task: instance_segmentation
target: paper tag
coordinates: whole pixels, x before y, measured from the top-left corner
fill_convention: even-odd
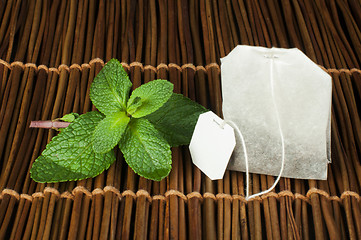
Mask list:
[[[212,180],[222,179],[236,143],[234,131],[230,125],[224,123],[224,121],[211,111],[209,111],[200,115],[197,122],[189,147],[193,163],[205,174]]]

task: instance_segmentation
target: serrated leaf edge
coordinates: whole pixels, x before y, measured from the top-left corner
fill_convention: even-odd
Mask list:
[[[111,165],[116,161],[116,157],[114,151],[114,149],[110,150],[113,151],[114,161],[112,162],[102,170],[98,172],[91,176],[84,178],[77,178],[64,180],[60,180],[42,181],[36,180],[32,175],[32,170],[33,168],[30,169],[30,175],[32,179],[36,182],[41,183],[55,183],[62,182],[75,181],[82,180],[90,178],[93,178],[99,175],[105,171],[108,170]],[[36,161],[37,161],[40,156],[34,161],[33,165]],[[110,152],[110,151],[104,154],[104,155]],[[45,158],[42,154],[41,156],[43,156]]]

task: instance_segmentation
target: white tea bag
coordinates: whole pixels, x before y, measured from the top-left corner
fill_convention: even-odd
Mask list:
[[[221,59],[221,72],[224,120],[234,122],[243,135],[248,157],[248,164],[249,172],[254,173],[278,176],[284,159],[284,168],[282,172],[282,177],[325,180],[327,176],[327,165],[330,158],[330,120],[332,83],[331,77],[299,50],[295,49],[269,48],[245,46],[238,46],[225,57]],[[246,171],[245,156],[242,145],[237,137],[237,144],[228,166],[228,170]]]

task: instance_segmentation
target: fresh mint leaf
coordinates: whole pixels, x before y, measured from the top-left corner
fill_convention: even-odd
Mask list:
[[[70,113],[63,116],[63,117],[58,120],[60,120],[66,122],[70,122],[70,123],[74,121],[75,119],[79,117],[79,114],[77,113]]]
[[[108,152],[114,148],[119,142],[130,120],[130,119],[125,112],[117,112],[110,115],[106,116],[106,118],[99,122],[95,129],[93,136],[93,150],[97,153],[104,153]]]
[[[129,124],[123,137],[119,145],[120,148],[128,165],[139,175],[152,180],[159,181],[166,177],[169,173],[171,169],[171,153],[169,144],[167,142],[159,133],[149,121],[143,118],[137,119],[133,118]]]
[[[166,80],[154,80],[142,85],[134,90],[129,100],[127,105],[127,109],[128,113],[132,115],[132,117],[136,118],[140,118],[145,116],[159,109],[162,105],[166,103],[171,96],[173,91],[173,84]]]
[[[118,60],[112,59],[105,65],[95,78],[91,86],[90,93],[90,97],[92,102],[97,108],[101,112],[106,115],[121,111],[125,111],[127,102],[129,97],[129,92],[131,88],[132,84],[127,74]]]
[[[197,121],[200,114],[209,111],[199,104],[180,94],[173,93],[169,100],[159,109],[146,117],[154,126],[161,134],[163,138],[167,140],[172,147],[189,144]]]
[[[137,96],[137,97],[134,98],[134,100],[132,100],[131,107],[131,111],[132,113],[136,112],[136,111],[142,104],[141,98]],[[129,112],[129,107],[128,110]]]
[[[99,122],[103,119],[103,115],[98,112],[94,111],[82,115],[56,136],[51,141],[46,147],[41,156],[37,158],[32,167],[30,172],[33,179],[38,182],[57,182],[77,180],[93,177],[97,176],[111,165],[115,160],[115,154],[113,150],[105,154],[94,153],[92,146],[92,135],[95,128]]]

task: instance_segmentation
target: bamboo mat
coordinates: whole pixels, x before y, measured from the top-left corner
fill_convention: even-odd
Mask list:
[[[0,205],[0,239],[260,239],[361,239],[361,126],[360,118],[361,110],[361,2],[357,0],[219,0],[165,0],[91,1],[9,0],[0,2]],[[174,83],[176,90],[221,115],[221,98],[219,58],[225,56],[238,44],[272,47],[297,47],[333,77],[332,139],[332,163],[328,168],[328,181],[282,179],[274,191],[246,203],[244,196],[244,173],[227,171],[223,180],[212,181],[192,165],[187,147],[173,148],[173,169],[169,177],[160,182],[149,181],[134,174],[117,151],[117,162],[97,178],[82,181],[50,184],[37,184],[28,177],[31,164],[54,135],[55,131],[28,129],[30,121],[53,119],[70,112],[84,113],[93,109],[89,97],[89,87],[94,77],[108,60],[114,57],[120,60],[128,72],[135,87],[157,78],[166,79]],[[258,192],[271,186],[276,178],[271,176],[251,174],[251,192]]]

